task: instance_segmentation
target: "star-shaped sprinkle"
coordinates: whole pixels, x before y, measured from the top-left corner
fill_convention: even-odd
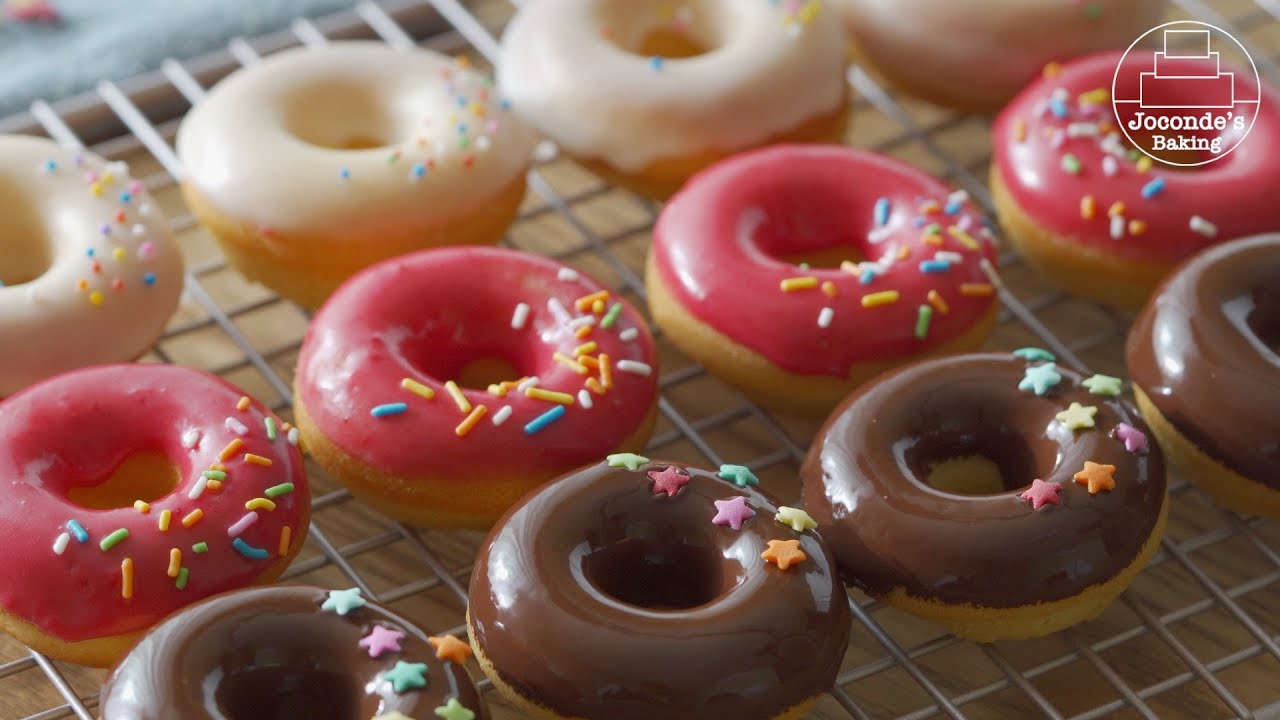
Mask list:
[[[1058,371],[1056,364],[1051,362],[1046,364],[1026,368],[1024,378],[1018,385],[1018,390],[1034,391],[1036,395],[1043,396],[1053,387],[1057,385],[1062,381],[1062,377]]]
[[[393,691],[398,694],[402,694],[412,689],[421,689],[427,686],[426,674],[428,669],[427,665],[423,663],[409,663],[402,661],[397,661],[393,669],[384,673],[382,678],[391,683]]]
[[[718,500],[712,501],[718,513],[711,519],[714,525],[726,525],[735,530],[740,530],[745,521],[757,514],[747,505],[745,496],[736,496],[726,500]]]
[[[723,479],[730,480],[740,487],[746,487],[760,484],[759,480],[751,470],[745,466],[732,464],[722,464],[719,469],[718,476]]]
[[[374,625],[369,634],[358,642],[359,646],[367,649],[370,658],[376,658],[386,652],[401,652],[402,649],[400,643],[406,635],[402,632],[379,625]]]
[[[615,453],[607,456],[606,460],[609,467],[624,467],[629,470],[634,471],[643,465],[649,462],[649,459],[643,456],[632,453]]]
[[[1061,505],[1059,494],[1062,486],[1056,482],[1046,482],[1040,479],[1034,479],[1030,488],[1019,495],[1020,498],[1031,503],[1033,510],[1038,510],[1047,505]]]
[[[784,506],[780,506],[779,511],[774,517],[777,522],[788,525],[796,532],[803,532],[817,527],[816,521],[805,511],[801,509]]]
[[[803,561],[808,557],[799,549],[800,542],[794,539],[789,540],[768,540],[768,548],[762,553],[761,557],[768,562],[772,562],[777,565],[779,569],[786,570],[791,566]]]
[[[452,635],[429,636],[428,641],[435,650],[437,659],[449,661],[460,665],[465,663],[472,654],[472,650],[467,643]]]
[[[690,479],[688,475],[680,472],[672,465],[661,471],[648,471],[648,476],[653,482],[652,490],[654,495],[665,493],[669,497],[675,496],[683,486],[689,483]]]
[[[1082,385],[1088,389],[1091,394],[1105,396],[1118,396],[1122,393],[1123,387],[1123,382],[1120,378],[1099,374],[1095,374],[1090,377],[1082,381]]]
[[[1121,440],[1124,444],[1127,451],[1131,453],[1140,453],[1147,449],[1147,437],[1143,432],[1132,426],[1125,423],[1119,423],[1116,427],[1114,433],[1117,439]]]
[[[1056,414],[1056,419],[1072,430],[1095,428],[1094,418],[1099,410],[1094,406],[1083,406],[1077,402],[1072,402],[1068,408]]]
[[[1075,482],[1087,486],[1090,494],[1096,494],[1102,490],[1110,491],[1116,487],[1113,475],[1116,469],[1114,465],[1099,464],[1091,461],[1086,461],[1083,469],[1074,475]]]
[[[1036,347],[1025,347],[1016,350],[1011,354],[1028,361],[1033,361],[1056,362],[1056,356],[1052,353],[1044,349]]]
[[[345,590],[330,590],[328,596],[321,606],[322,610],[335,612],[341,616],[345,616],[351,611],[365,606],[367,601],[362,597],[360,588],[352,588]]]
[[[437,716],[446,720],[474,720],[475,714],[460,703],[457,698],[451,698],[446,704],[435,708],[434,713]]]

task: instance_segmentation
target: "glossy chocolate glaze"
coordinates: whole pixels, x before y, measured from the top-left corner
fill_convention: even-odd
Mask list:
[[[1280,233],[1244,239],[1207,250],[1184,264],[1154,295],[1131,329],[1127,347],[1127,366],[1134,383],[1143,390],[1166,419],[1201,450],[1244,477],[1280,489]]]
[[[153,629],[114,670],[101,691],[101,720],[282,720],[298,718],[331,718],[335,720],[366,720],[397,711],[412,720],[436,720],[435,709],[455,697],[480,720],[489,717],[466,670],[452,662],[438,660],[423,631],[389,609],[371,602],[342,616],[320,609],[329,592],[310,586],[273,586],[226,593],[188,608]],[[379,674],[394,668],[397,661],[428,664],[426,688],[398,694]],[[376,625],[402,632],[401,651],[387,650],[374,659],[358,643]]]
[[[494,665],[501,680],[523,696],[563,716],[631,720],[731,718],[745,720],[768,718],[831,687],[848,639],[850,624],[846,595],[836,576],[832,557],[812,530],[801,533],[774,520],[778,505],[754,488],[740,488],[708,471],[687,468],[691,480],[672,497],[653,494],[647,472],[666,469],[670,463],[652,462],[633,471],[599,464],[560,479],[527,497],[493,529],[480,553],[472,576],[470,614],[473,642]],[[717,512],[713,502],[743,495],[756,514],[737,531],[710,522]],[[783,571],[760,556],[772,540],[798,540],[808,559]]]
[[[813,444],[802,470],[805,506],[820,525],[848,581],[876,595],[899,587],[919,598],[992,607],[1011,607],[1068,597],[1109,578],[1134,561],[1157,522],[1166,489],[1163,459],[1153,442],[1145,452],[1131,454],[1111,432],[1122,421],[1147,432],[1136,411],[1115,398],[1090,394],[1079,374],[1059,367],[1063,381],[1042,397],[1017,389],[1027,367],[1041,364],[1002,354],[977,354],[928,360],[886,375],[850,396],[836,409]],[[1006,490],[991,495],[963,495],[937,490],[926,483],[930,466],[944,459],[982,454],[999,466]],[[1072,478],[1086,461],[1115,465],[1115,489],[1092,495]],[[1035,479],[1060,483],[1060,505],[1036,509],[1019,495]],[[1094,429],[1072,431],[1054,417],[1073,402],[1098,407]]]

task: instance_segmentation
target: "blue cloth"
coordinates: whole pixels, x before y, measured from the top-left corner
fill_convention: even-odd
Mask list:
[[[253,36],[287,27],[291,20],[300,16],[313,17],[352,5],[352,0],[53,0],[63,17],[59,25],[23,24],[5,20],[0,29],[0,118],[25,109],[34,98],[54,100],[90,89],[101,79],[119,80],[156,68],[165,57],[190,58],[222,47],[235,35]]]

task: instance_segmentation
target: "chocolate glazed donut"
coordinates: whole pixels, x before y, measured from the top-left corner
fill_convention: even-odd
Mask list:
[[[978,354],[925,361],[886,375],[848,398],[827,421],[802,467],[805,505],[820,524],[847,580],[889,603],[944,624],[955,634],[979,640],[1043,635],[1097,615],[1127,585],[1158,547],[1166,512],[1164,464],[1158,448],[1147,444],[1145,427],[1136,412],[1120,399],[1121,380],[1099,375],[1087,378],[1056,365],[1048,352],[1030,347],[1012,355]],[[998,470],[998,484],[982,493],[938,489],[943,467],[972,481],[974,457],[984,458]]]
[[[1280,516],[1280,233],[1248,238],[1211,248],[1189,260],[1166,280],[1135,322],[1128,339],[1127,362],[1140,409],[1173,462],[1185,468],[1190,479],[1221,504],[1242,513]]]
[[[466,644],[455,638],[428,638],[420,629],[386,607],[361,599],[358,590],[332,591],[306,586],[274,586],[225,593],[190,607],[158,625],[117,665],[101,691],[101,720],[291,720],[295,718],[355,718],[379,720],[487,720],[488,714],[462,662],[469,655]]]
[[[498,689],[535,717],[616,720],[755,720],[799,717],[815,696],[831,688],[848,640],[851,625],[846,595],[835,575],[834,565],[806,512],[780,506],[752,486],[757,480],[745,467],[724,465],[717,473],[625,454],[559,479],[529,496],[492,529],[472,573],[468,624],[477,658]]]

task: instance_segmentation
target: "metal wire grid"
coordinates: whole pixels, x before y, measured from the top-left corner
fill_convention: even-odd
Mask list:
[[[1165,537],[1161,551],[1140,579],[1169,567],[1186,574],[1200,599],[1166,608],[1130,591],[1118,601],[1138,622],[1122,629],[1103,622],[1101,631],[1073,630],[1055,636],[1054,651],[1030,660],[1014,644],[977,645],[949,636],[924,633],[892,610],[852,592],[849,601],[857,623],[854,640],[866,656],[845,664],[835,686],[816,712],[818,717],[896,717],[901,719],[1042,716],[1083,720],[1108,716],[1158,718],[1157,701],[1191,685],[1201,686],[1221,703],[1215,711],[1189,709],[1179,717],[1280,718],[1280,649],[1275,616],[1266,617],[1249,595],[1274,588],[1280,578],[1276,524],[1217,511],[1183,481],[1172,487],[1175,507],[1191,507],[1199,521],[1187,538]],[[388,523],[384,532],[341,544],[315,523],[308,538],[320,551],[298,559],[285,578],[330,571],[333,582],[354,584],[369,596],[389,603],[441,588],[460,612],[465,605],[469,562],[451,568],[436,550],[445,536]],[[670,429],[653,437],[652,449],[687,445],[713,465],[723,461],[709,435],[746,418],[765,429],[776,449],[748,462],[757,471],[800,463],[811,428],[780,420],[743,401],[699,418],[688,417],[670,398],[706,377],[700,367],[687,364],[662,376],[659,409]],[[1114,370],[1116,353],[1108,351],[1126,331],[1127,318],[1099,307],[1087,307],[1099,329],[1066,342],[1051,331],[1045,318],[1064,308],[1078,313],[1081,302],[1015,279],[1021,270],[1016,255],[1002,257],[1005,281],[996,278],[1004,308],[1001,328],[1010,340],[1034,337],[1069,364],[1085,370],[1085,354]],[[947,114],[926,121],[860,69],[852,68],[848,79],[859,96],[858,111],[886,116],[897,129],[871,146],[881,152],[900,152],[917,145],[945,179],[966,190],[990,211],[992,202],[979,173],[990,154],[966,160],[941,139],[973,119]],[[278,364],[296,350],[300,339],[267,349],[252,343],[236,322],[283,301],[270,297],[232,304],[218,302],[208,286],[210,278],[226,268],[220,259],[192,266],[186,278],[186,295],[206,316],[170,325],[164,340],[215,328],[237,347],[242,356],[207,369],[224,375],[250,368],[266,379],[275,409],[288,411],[290,386]],[[542,171],[556,153],[545,145],[528,184],[540,201],[520,215],[521,224],[551,214],[567,227],[575,243],[554,253],[566,257],[585,252],[612,270],[622,291],[643,299],[644,283],[618,251],[619,242],[647,233],[657,212],[651,204],[633,201],[640,221],[607,236],[594,232],[582,207],[614,191],[596,182],[569,194],[558,190]],[[180,182],[183,171],[167,139],[175,124],[153,124],[117,84],[107,81],[97,86],[98,99],[127,127],[129,134],[92,148],[105,156],[145,148],[161,169],[143,180],[154,191]],[[1223,9],[1198,0],[1176,0],[1182,10],[1228,30],[1246,43],[1262,73],[1275,80],[1280,70],[1270,55],[1248,45],[1248,30],[1280,20],[1280,0],[1239,1]],[[77,692],[66,671],[32,650],[27,657],[0,664],[0,680],[37,668],[65,702],[28,716],[26,720],[92,719],[97,694]],[[492,63],[499,50],[489,26],[458,0],[427,0],[454,30],[426,41],[449,51],[464,43]],[[1206,612],[1222,612],[1248,640],[1243,646],[1204,662],[1174,626]],[[1082,663],[1115,692],[1115,699],[1069,712],[1060,691],[1050,701],[1041,680]],[[403,541],[424,576],[378,592],[354,564],[362,556]],[[1106,659],[1113,649],[1150,640],[1173,654],[1185,669],[1136,688],[1126,667]],[[370,0],[359,0],[342,20],[362,22],[389,44],[409,47],[417,42],[383,7]],[[1239,552],[1239,540],[1263,559],[1237,583],[1217,580],[1216,566],[1194,556],[1235,541],[1229,551]],[[1246,700],[1220,676],[1259,658],[1271,661],[1260,692]],[[996,674],[984,682],[956,682],[945,665],[954,650],[985,658]],[[50,105],[37,100],[30,112],[50,138],[74,147],[83,147],[77,133]],[[192,104],[206,91],[182,61],[166,60],[161,69],[166,80]],[[319,24],[298,18],[290,30],[302,45],[322,45],[328,41]],[[344,490],[316,493],[314,509],[358,508]],[[247,67],[260,59],[254,42],[237,38],[227,46],[232,57]],[[176,232],[191,229],[195,220],[183,213],[172,222]],[[913,706],[885,702],[882,693],[910,696]],[[869,692],[865,690],[870,679],[896,675]],[[159,360],[172,361],[161,340],[154,352]],[[487,680],[479,683],[491,701],[496,699]],[[458,624],[447,631],[462,635],[466,628]]]

